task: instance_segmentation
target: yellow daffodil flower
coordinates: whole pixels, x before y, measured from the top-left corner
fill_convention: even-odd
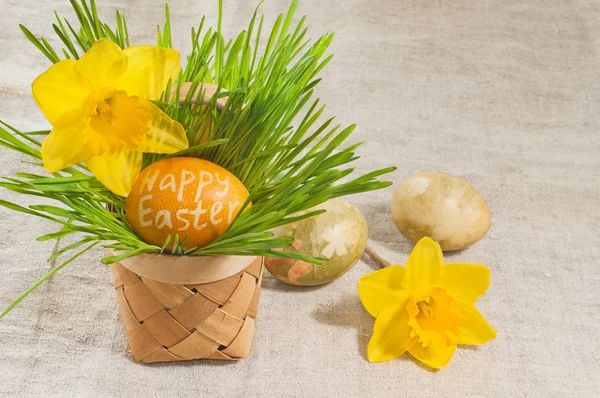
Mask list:
[[[100,39],[78,60],[66,60],[56,63],[34,81],[32,89],[35,100],[53,127],[51,132],[42,143],[41,154],[45,168],[50,172],[56,172],[71,165],[83,162],[101,183],[117,195],[127,196],[141,169],[143,152],[172,154],[189,146],[184,128],[148,100],[158,100],[170,79],[176,79],[180,70],[180,54],[174,50],[150,46],[135,46],[123,50],[115,43],[107,39]]]
[[[444,264],[442,251],[438,243],[426,237],[420,240],[413,250],[405,267],[393,265],[362,277],[359,281],[358,289],[361,300],[367,311],[376,318],[373,334],[368,346],[368,359],[372,362],[380,362],[394,359],[408,352],[418,360],[435,369],[441,369],[450,361],[458,344],[474,345],[483,344],[496,338],[496,332],[474,306],[475,301],[487,290],[490,280],[490,269],[483,265],[462,263]]]

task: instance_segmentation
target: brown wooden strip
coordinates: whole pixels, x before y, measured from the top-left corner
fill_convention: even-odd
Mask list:
[[[232,358],[228,356],[222,352],[218,350],[217,350],[205,359],[225,360],[231,361],[236,359],[237,358]]]
[[[253,296],[250,304],[246,312],[247,315],[256,318],[258,309],[260,295],[261,291],[261,287],[258,283],[255,288]]]
[[[205,284],[193,285],[194,288],[199,292],[221,305],[225,303],[230,297],[233,293],[240,282],[240,278],[243,272],[237,274],[223,280]]]
[[[246,357],[249,353],[252,342],[254,331],[255,323],[253,317],[246,317],[243,325],[239,333],[228,347],[221,352],[233,358],[242,358]]]
[[[140,325],[139,320],[135,316],[130,307],[124,294],[122,287],[116,289],[117,300],[119,305],[122,319],[124,324],[127,331],[131,330]]]
[[[143,282],[162,303],[165,307],[173,308],[177,307],[188,299],[193,296],[194,293],[182,285],[177,285],[164,283],[148,279],[143,279]]]
[[[148,318],[143,323],[147,325],[148,329],[160,343],[168,348],[177,344],[189,336],[191,333],[182,326],[170,315],[163,309]]]
[[[144,363],[167,362],[183,361],[184,359],[177,356],[173,354],[168,351],[163,346],[161,348],[153,352],[140,360],[140,362]]]
[[[200,359],[208,357],[218,349],[219,344],[201,333],[195,332],[178,344],[168,349],[169,352],[183,359]]]
[[[266,267],[264,265],[264,259],[263,257],[262,262],[263,266],[261,268],[259,274],[257,278],[257,284],[259,284],[259,286],[262,282],[262,280],[265,270]]]
[[[121,280],[126,288],[130,288],[142,282],[137,275],[129,270],[119,263],[115,263],[116,268],[119,274]]]
[[[138,361],[164,346],[149,332],[145,324],[142,324],[137,327],[128,331],[128,338],[132,353],[136,361]]]
[[[244,271],[252,275],[257,279],[259,279],[262,272],[264,259],[263,257],[259,257],[249,265]]]
[[[242,320],[234,317],[217,308],[206,320],[197,326],[197,330],[211,339],[223,345],[228,346],[238,334],[243,324]]]
[[[164,309],[164,305],[156,298],[144,283],[139,283],[131,287],[126,286],[124,293],[131,309],[138,320],[143,321],[160,310]]]
[[[199,294],[196,294],[182,304],[168,311],[171,316],[184,327],[190,331],[195,328],[207,318],[218,308],[218,304]]]
[[[118,272],[117,268],[115,263],[114,263],[110,265],[112,282],[115,289],[120,287],[123,286],[123,283]]]
[[[252,300],[256,286],[256,281],[255,277],[248,273],[243,273],[240,281],[237,287],[229,299],[221,308],[224,312],[241,319],[246,312]]]

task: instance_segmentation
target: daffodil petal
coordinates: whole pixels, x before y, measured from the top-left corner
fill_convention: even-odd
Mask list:
[[[93,157],[86,161],[86,165],[98,180],[107,188],[114,193],[121,196],[127,196],[140,172],[142,164],[142,153],[124,149],[122,149],[110,155],[109,154]]]
[[[180,53],[175,50],[153,46],[134,46],[123,50],[128,59],[128,67],[126,72],[117,83],[117,88],[125,91],[130,95],[136,95],[146,99],[154,100],[158,100],[165,89],[169,80],[176,81],[180,70]]]
[[[92,46],[77,62],[75,66],[75,71],[81,76],[89,81],[94,89],[105,90],[112,90],[117,80],[124,74],[127,69],[127,58],[122,49],[115,43],[108,39],[104,38],[95,42]]]
[[[446,264],[443,270],[440,281],[440,287],[444,288],[451,296],[462,298],[471,303],[473,303],[481,296],[485,293],[490,283],[490,270],[487,266],[479,264],[455,263],[450,264]]]
[[[441,274],[443,265],[443,253],[438,243],[427,237],[423,237],[416,245],[410,255],[405,267],[406,271],[402,284],[405,289],[422,292],[428,291],[430,288],[439,284]]]
[[[496,338],[496,332],[476,308],[472,303],[459,299],[455,299],[454,305],[456,310],[467,319],[467,323],[463,326],[462,326],[458,340],[458,344],[473,345],[478,345],[486,343]]]
[[[57,63],[52,66],[35,80],[32,85],[32,93],[36,102],[50,123],[54,125],[58,123],[61,118],[70,111],[83,109],[86,99],[90,93],[90,86],[87,80],[83,79],[78,75],[74,73],[74,69],[77,62],[73,60],[65,60]]]
[[[410,337],[410,328],[407,323],[408,316],[403,304],[392,307],[389,307],[381,311],[377,316],[374,327],[373,334],[368,346],[368,358],[370,362],[380,362],[392,360],[402,355],[417,342],[417,337]]]
[[[147,134],[137,147],[137,151],[151,153],[171,154],[187,148],[189,145],[185,130],[180,123],[176,122],[163,112],[154,104],[148,102],[149,110],[152,117]]]
[[[417,343],[408,350],[411,355],[421,362],[435,369],[441,369],[452,359],[457,347],[456,345],[450,345],[446,347],[431,345],[425,348],[419,343]]]
[[[41,150],[42,160],[47,171],[52,172],[56,172],[74,164],[87,160],[90,156],[89,152],[82,137],[86,134],[86,129],[88,128],[80,117],[73,117],[72,122],[62,124],[53,128],[50,134],[46,137],[42,143]]]
[[[371,315],[375,317],[384,309],[390,306],[396,306],[405,301],[408,297],[410,292],[402,288],[402,281],[405,271],[403,267],[397,265],[393,265],[366,275],[360,278],[358,284],[358,290],[360,298],[365,308]]]

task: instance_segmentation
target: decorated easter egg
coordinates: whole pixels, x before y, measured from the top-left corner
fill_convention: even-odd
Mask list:
[[[326,209],[326,213],[277,228],[276,235],[280,236],[285,235],[294,237],[293,246],[285,251],[294,251],[315,256],[323,256],[330,259],[319,265],[298,260],[270,257],[265,258],[265,264],[267,268],[277,279],[293,285],[308,286],[321,285],[332,281],[351,269],[361,256],[366,246],[368,235],[368,227],[363,215],[352,205],[342,199],[332,199],[308,211]]]
[[[179,235],[179,244],[185,239],[185,248],[202,247],[212,242],[226,231],[250,194],[240,180],[227,170],[209,161],[191,157],[174,157],[161,160],[150,165],[140,173],[126,201],[126,216],[135,233],[145,242],[158,246],[163,246],[168,236],[172,237],[169,249],[171,249],[176,235]]]
[[[407,178],[398,185],[393,194],[391,205],[393,219],[398,229],[406,238],[415,243],[425,236],[429,237],[438,242],[444,251],[460,250],[469,246],[481,239],[487,233],[491,223],[491,216],[489,208],[485,200],[477,190],[463,179],[446,173],[438,172],[421,172]]]

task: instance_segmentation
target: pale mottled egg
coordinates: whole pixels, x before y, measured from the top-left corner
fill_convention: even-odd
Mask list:
[[[365,249],[368,236],[368,230],[366,221],[361,213],[351,204],[341,199],[332,199],[308,211],[326,209],[325,213],[291,224],[280,227],[275,231],[277,236],[291,236],[295,238],[293,246],[285,251],[294,251],[315,256],[323,256],[330,259],[319,265],[303,261],[284,258],[266,257],[265,264],[268,270],[278,279],[289,284],[303,286],[311,286],[324,284],[332,281],[346,272],[358,261]]]
[[[405,179],[396,188],[392,198],[391,206],[393,219],[400,232],[408,239],[414,243],[427,236],[438,242],[444,251],[461,250],[480,240],[489,230],[491,223],[491,214],[486,201],[478,191],[463,179],[443,172],[421,172]]]

